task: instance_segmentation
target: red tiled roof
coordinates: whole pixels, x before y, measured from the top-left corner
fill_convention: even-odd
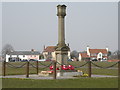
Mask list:
[[[100,53],[100,52],[104,54],[107,54],[107,50],[105,49],[89,49],[90,53]]]
[[[55,50],[55,46],[49,46],[45,48],[44,52],[54,52]]]
[[[90,57],[86,54],[88,53],[80,53],[82,58],[87,58]]]

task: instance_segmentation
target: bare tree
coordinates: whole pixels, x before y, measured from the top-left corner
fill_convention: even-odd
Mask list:
[[[72,59],[75,58],[77,59],[79,55],[79,53],[75,50],[71,52],[71,57]]]
[[[120,51],[118,50],[114,52],[109,56],[110,58],[111,59],[120,59]]]
[[[13,49],[12,45],[8,44],[6,44],[2,49],[1,55],[2,53],[2,58],[5,59],[6,54],[10,53],[10,52],[14,51],[14,47]]]

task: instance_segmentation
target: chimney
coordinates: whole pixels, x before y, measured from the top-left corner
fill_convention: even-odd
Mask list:
[[[45,44],[44,46],[44,51],[45,49]]]
[[[89,50],[89,48],[90,50],[89,45],[87,45],[87,55],[91,56],[90,55],[90,54]]]
[[[33,49],[31,49],[31,51],[36,51]]]
[[[89,45],[87,45],[87,52],[90,48]]]
[[[69,48],[69,44],[68,42],[68,46]]]
[[[108,53],[108,46],[106,49]]]

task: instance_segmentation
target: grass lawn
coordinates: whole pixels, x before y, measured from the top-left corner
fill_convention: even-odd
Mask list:
[[[3,78],[5,79],[2,79],[3,88],[117,88],[118,86],[118,78],[86,78],[72,79],[68,79],[52,80],[42,80],[26,79],[17,79],[13,78],[9,79],[7,78]]]

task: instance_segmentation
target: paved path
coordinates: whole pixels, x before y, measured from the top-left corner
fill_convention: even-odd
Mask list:
[[[53,77],[52,77],[48,76],[50,77],[44,76],[46,77],[41,77],[37,75],[29,75],[29,79],[53,79]],[[10,75],[8,76],[2,76],[2,78],[26,78],[26,75]],[[76,77],[57,77],[57,79],[71,79]]]
[[[105,75],[92,75],[92,77],[117,77],[119,76],[115,76]]]
[[[41,77],[37,75],[29,75],[29,79],[53,79],[53,77]],[[26,78],[26,76],[24,75],[10,75],[6,76],[2,76],[2,78]],[[92,77],[116,77],[118,76],[114,76],[104,75],[92,75]],[[67,77],[63,76],[65,77],[61,76],[56,78],[59,79],[74,79],[78,77]]]

